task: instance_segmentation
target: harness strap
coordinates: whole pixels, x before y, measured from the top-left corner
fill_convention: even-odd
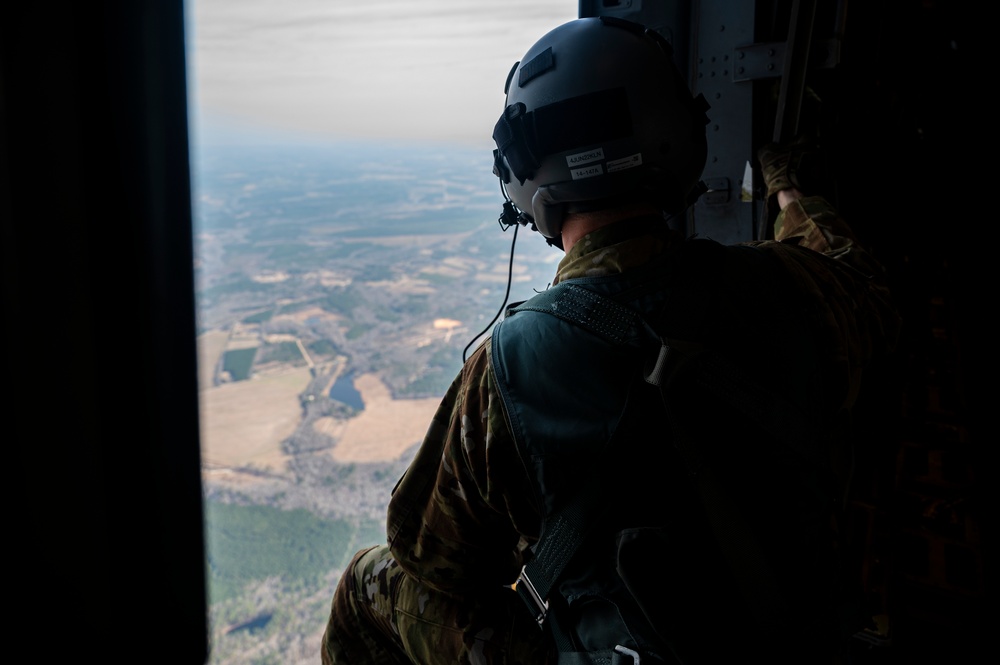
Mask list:
[[[560,665],[643,665],[642,655],[635,651],[621,646],[617,646],[613,649],[608,649],[589,652],[572,651],[560,653],[559,660]]]
[[[550,314],[580,327],[598,336],[615,345],[625,343],[629,332],[634,329],[642,320],[638,312],[633,309],[578,285],[564,282],[544,291],[527,301],[517,303],[508,310],[508,316],[523,311],[532,311]]]

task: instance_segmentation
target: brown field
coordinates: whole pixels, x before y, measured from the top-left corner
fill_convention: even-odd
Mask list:
[[[202,365],[200,398],[202,449],[202,462],[207,476],[217,480],[236,479],[233,468],[250,466],[279,475],[284,473],[288,457],[281,453],[280,442],[295,430],[301,418],[298,396],[311,380],[308,368],[289,369],[260,375],[251,380],[212,386],[209,371],[225,345],[225,333],[204,335],[198,339]],[[329,435],[337,442],[331,453],[336,460],[346,462],[394,460],[421,440],[438,405],[439,399],[395,400],[377,375],[369,374],[355,378],[355,384],[365,404],[365,409],[355,418],[345,421],[326,418],[316,422],[317,429]]]
[[[438,398],[407,400],[394,400],[383,382],[375,374],[365,374],[354,379],[355,386],[361,395],[365,408],[358,416],[346,421],[339,421],[329,418],[320,419],[315,425],[316,429],[335,438],[338,442],[332,451],[333,458],[342,462],[369,462],[395,459],[413,445],[420,442],[440,401]]]
[[[301,414],[297,395],[308,385],[311,377],[308,368],[299,368],[280,373],[264,375],[259,378],[216,386],[200,392],[202,451],[202,463],[207,469],[252,466],[278,473],[283,473],[287,459],[280,451],[280,442],[295,430]]]

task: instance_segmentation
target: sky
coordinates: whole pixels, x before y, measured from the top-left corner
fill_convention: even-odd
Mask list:
[[[236,131],[250,131],[264,135],[300,134],[333,139],[377,139],[447,142],[492,149],[491,131],[504,106],[503,86],[509,71],[537,39],[556,26],[577,17],[579,0],[315,0],[187,0],[188,83],[192,132],[204,143]]]

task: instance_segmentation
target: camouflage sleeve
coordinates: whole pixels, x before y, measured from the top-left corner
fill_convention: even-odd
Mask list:
[[[478,589],[513,583],[520,570],[527,545],[522,533],[537,533],[539,520],[527,482],[527,475],[508,430],[489,365],[489,339],[473,353],[443,399],[416,456],[391,496],[387,518],[387,536],[392,553],[402,569],[429,586],[447,593],[464,594]]]
[[[824,198],[815,196],[796,199],[779,212],[774,224],[775,238],[779,242],[796,244],[837,259],[874,278],[882,287],[883,268],[863,249],[850,226]]]

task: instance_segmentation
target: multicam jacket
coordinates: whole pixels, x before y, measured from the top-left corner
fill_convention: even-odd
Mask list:
[[[401,569],[425,585],[459,599],[513,584],[539,535],[542,518],[547,511],[533,481],[534,468],[515,443],[493,371],[493,341],[488,339],[472,354],[446,394],[411,465],[395,489],[388,508],[387,532],[390,551]],[[787,277],[789,306],[806,312],[828,351],[822,373],[824,378],[823,407],[830,414],[849,410],[856,399],[863,371],[873,357],[892,347],[900,325],[882,278],[882,268],[858,244],[851,231],[822,198],[806,198],[793,202],[777,218],[774,241],[748,243],[744,246],[766,254]],[[579,241],[560,262],[553,284],[580,278],[629,274],[687,243],[663,228],[624,223],[597,230]],[[831,256],[850,269],[840,270],[826,258]]]

